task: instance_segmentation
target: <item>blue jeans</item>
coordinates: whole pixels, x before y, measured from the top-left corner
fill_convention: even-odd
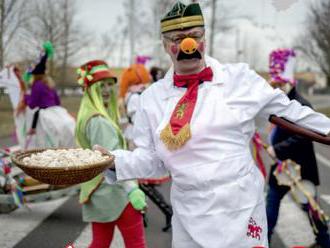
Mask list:
[[[290,189],[289,187],[285,186],[280,186],[274,183],[270,183],[269,188],[267,193],[266,204],[266,208],[268,227],[268,239],[270,243],[274,228],[277,222],[281,200]],[[306,212],[311,223],[315,223],[315,228],[316,226],[317,231],[313,229],[313,231],[316,237],[316,243],[320,245],[323,248],[330,248],[330,237],[328,233],[328,227],[320,221],[313,216],[311,217],[308,213],[309,208],[308,204],[302,204],[302,210]]]

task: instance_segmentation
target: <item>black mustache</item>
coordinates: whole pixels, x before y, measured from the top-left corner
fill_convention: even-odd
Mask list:
[[[179,61],[185,59],[192,59],[194,58],[201,59],[202,57],[199,51],[197,49],[195,52],[191,54],[187,54],[180,50],[179,55],[178,53],[177,60]]]

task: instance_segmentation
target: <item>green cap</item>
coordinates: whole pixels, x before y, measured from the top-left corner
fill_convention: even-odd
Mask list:
[[[181,30],[189,28],[196,27],[204,26],[204,20],[200,6],[198,3],[191,3],[193,4],[186,5],[180,2],[177,2],[171,9],[161,20],[161,32],[164,33],[170,31],[177,30]]]

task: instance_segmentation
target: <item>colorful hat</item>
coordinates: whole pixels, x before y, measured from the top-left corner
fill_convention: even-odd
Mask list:
[[[271,52],[269,59],[269,73],[271,78],[271,82],[289,83],[293,85],[297,84],[295,78],[294,80],[294,75],[295,59],[296,55],[293,49],[289,49],[283,48],[285,49],[278,49]]]
[[[161,20],[161,32],[164,33],[170,31],[177,30],[181,30],[189,28],[196,27],[204,26],[204,20],[200,6],[198,3],[194,3],[187,5],[184,4],[180,2],[177,2],[172,8]]]
[[[101,60],[94,60],[86,63],[79,68],[77,70],[78,78],[78,82],[81,86],[86,87],[88,87],[94,83],[104,79],[114,79],[116,83],[117,82],[117,78],[116,77],[110,70],[106,62]]]
[[[48,41],[43,44],[44,53],[41,57],[39,61],[31,71],[30,74],[35,75],[45,74],[46,68],[47,59],[52,57],[54,53],[54,49],[52,43]]]
[[[130,86],[141,84],[146,84],[150,83],[151,79],[151,77],[148,71],[144,65],[142,64],[133,64],[133,65],[126,69],[123,73],[121,77],[120,85],[119,86],[119,97],[124,98]]]

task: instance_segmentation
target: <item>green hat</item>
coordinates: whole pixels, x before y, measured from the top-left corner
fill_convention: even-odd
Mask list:
[[[167,14],[161,20],[161,32],[164,33],[170,31],[177,30],[181,30],[194,27],[204,26],[204,20],[200,6],[198,3],[194,3],[187,5],[184,4],[180,2],[177,2]]]
[[[45,74],[46,69],[46,65],[48,58],[52,58],[52,57],[54,53],[54,49],[52,43],[49,41],[48,41],[43,44],[44,53],[39,62],[35,65],[34,69],[31,72],[31,74],[35,75],[38,74]]]

